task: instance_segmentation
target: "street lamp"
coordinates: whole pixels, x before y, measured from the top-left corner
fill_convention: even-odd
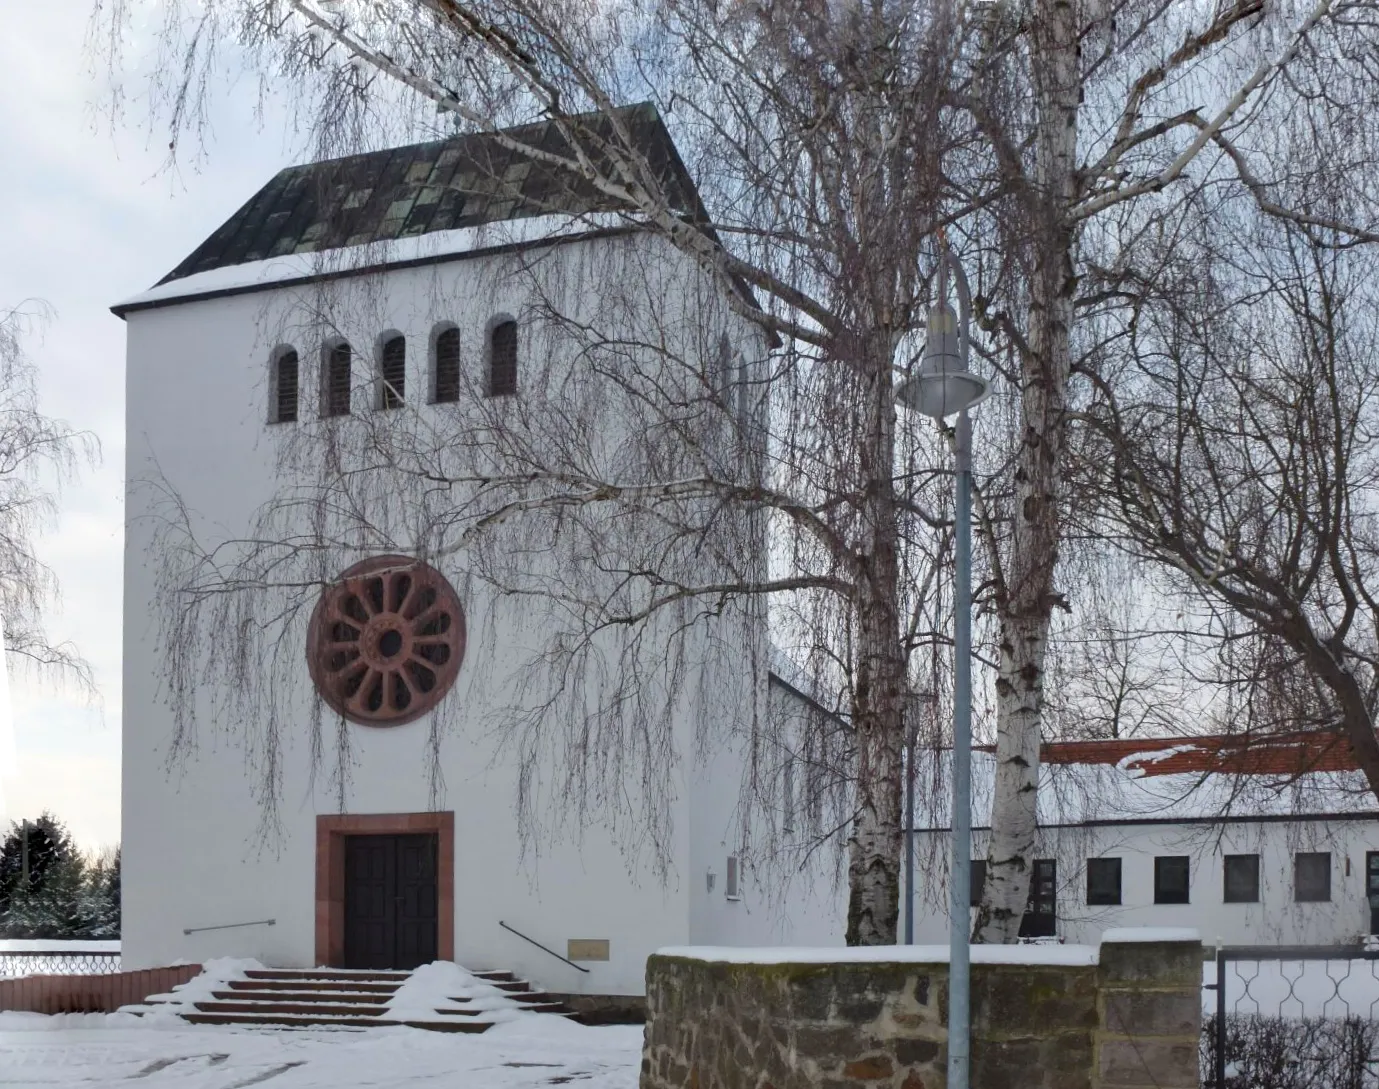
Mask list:
[[[937,304],[930,311],[924,356],[918,369],[901,381],[896,393],[899,402],[924,415],[940,420],[957,413],[955,440],[956,478],[955,525],[955,634],[954,731],[952,769],[952,876],[950,884],[950,979],[947,1089],[969,1089],[970,1041],[971,720],[971,432],[968,410],[988,395],[988,383],[969,369],[970,289],[960,266],[943,243],[938,272]],[[947,301],[947,281],[950,271],[957,290],[960,311],[956,315]],[[913,812],[907,836],[913,837]]]

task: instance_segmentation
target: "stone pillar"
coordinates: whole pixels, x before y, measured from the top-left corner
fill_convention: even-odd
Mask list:
[[[1194,931],[1142,930],[1109,930],[1102,939],[1098,977],[1098,1024],[1093,1089],[1200,1089],[1199,1047],[1202,1017],[1201,997],[1203,953],[1200,939]]]

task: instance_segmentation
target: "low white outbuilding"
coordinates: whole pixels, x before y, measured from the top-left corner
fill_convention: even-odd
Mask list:
[[[1254,738],[1213,736],[1050,743],[1042,748],[1039,833],[1024,935],[1086,944],[1111,927],[1186,927],[1196,928],[1209,945],[1350,945],[1379,930],[1379,913],[1368,898],[1379,895],[1379,811],[1344,742],[1333,734],[1299,734]],[[946,761],[917,762],[922,800],[914,836],[919,875],[913,894],[917,941],[945,940],[948,855]],[[988,813],[995,758],[990,751],[974,752],[974,889],[979,885],[988,840],[981,816]]]

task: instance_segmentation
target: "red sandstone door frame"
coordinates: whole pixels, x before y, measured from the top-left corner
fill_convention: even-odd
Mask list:
[[[432,833],[438,836],[438,924],[437,945],[439,959],[454,960],[454,813],[449,811],[430,813],[317,815],[316,831],[315,959],[318,966],[339,966],[343,961],[345,929],[345,837],[352,834],[389,834]]]

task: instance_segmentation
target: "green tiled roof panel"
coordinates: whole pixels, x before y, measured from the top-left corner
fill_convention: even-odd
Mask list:
[[[215,269],[293,253],[350,246],[556,212],[576,214],[615,210],[614,202],[572,171],[525,158],[502,145],[495,133],[477,133],[288,168],[277,175],[160,282],[167,282]],[[642,158],[662,175],[662,182],[682,214],[699,214],[697,194],[654,107],[644,104],[619,109],[617,119],[627,127]],[[535,148],[564,151],[565,139],[554,123],[543,122],[505,131]],[[583,129],[591,138],[580,143],[597,147],[609,129],[609,119],[588,115],[565,122]]]

